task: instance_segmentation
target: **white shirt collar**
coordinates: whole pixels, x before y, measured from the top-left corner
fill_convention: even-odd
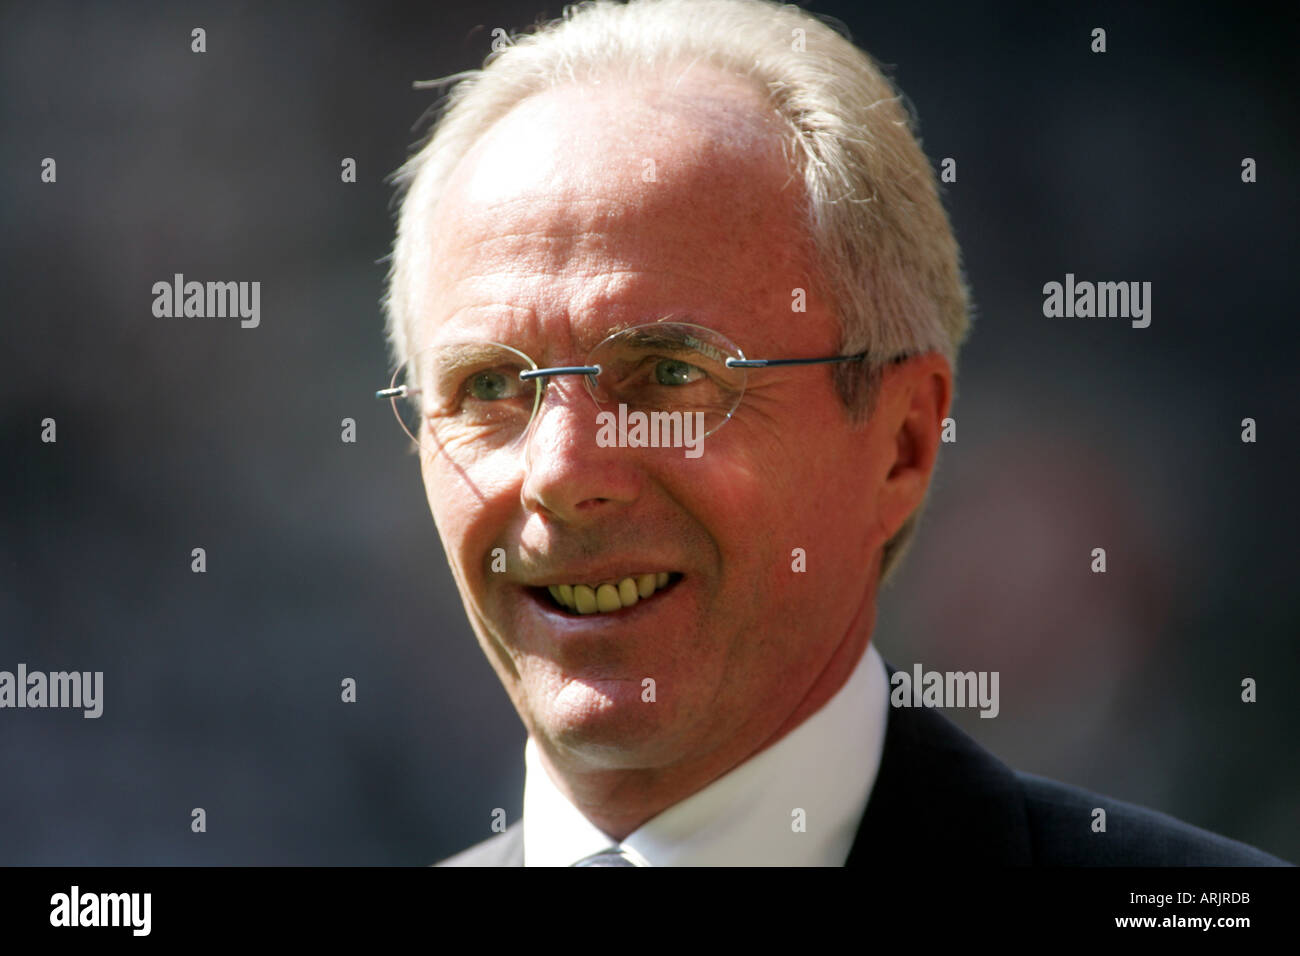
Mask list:
[[[843,687],[819,710],[783,738],[692,795],[649,820],[624,840],[620,846],[655,866],[774,865],[803,866],[841,866],[847,858],[875,781],[883,750],[889,703],[887,671],[872,641]],[[568,866],[585,856],[619,845],[586,819],[556,787],[541,762],[531,737],[525,745],[526,772],[523,825],[525,866]],[[798,832],[796,809],[803,811],[804,829]]]

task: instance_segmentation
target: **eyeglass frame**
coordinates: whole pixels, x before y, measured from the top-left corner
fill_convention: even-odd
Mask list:
[[[870,353],[869,349],[855,354],[804,358],[745,359],[743,350],[735,346],[741,357],[727,357],[723,364],[728,368],[743,369],[840,363],[864,360]],[[520,370],[518,379],[525,381],[562,375],[579,375],[594,378],[603,372],[599,364],[586,366],[558,366]],[[408,386],[404,384],[376,390],[375,399],[390,399],[396,415],[396,400],[407,396]],[[647,323],[643,325],[630,326],[611,333],[593,348],[593,352],[602,344],[617,335],[640,328],[653,328],[657,323]],[[659,321],[679,325],[694,326],[728,342],[730,339],[713,329],[693,323],[681,322],[666,319]],[[485,342],[480,344],[505,348],[533,361],[527,353],[501,342]],[[896,363],[915,356],[914,352],[904,352],[884,361]],[[743,396],[717,427],[729,420],[743,400]],[[393,380],[408,362],[403,362],[394,372]],[[534,418],[540,406],[540,400],[534,409]]]

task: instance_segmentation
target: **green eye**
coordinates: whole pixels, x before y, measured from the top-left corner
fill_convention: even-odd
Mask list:
[[[677,386],[689,384],[696,380],[701,373],[698,369],[688,363],[677,360],[664,359],[655,364],[654,377],[657,384],[667,386]]]
[[[469,383],[469,394],[475,399],[483,401],[496,401],[510,396],[512,384],[507,376],[499,372],[482,372],[473,376]]]

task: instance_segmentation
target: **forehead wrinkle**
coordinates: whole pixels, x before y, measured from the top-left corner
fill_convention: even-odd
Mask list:
[[[635,214],[644,211],[640,204],[614,197],[592,195],[562,200],[549,193],[542,195],[524,195],[504,198],[481,204],[460,204],[454,222],[458,229],[444,232],[437,245],[444,245],[441,239],[445,237],[457,245],[476,245],[506,237],[527,237],[535,235],[544,238],[588,235],[595,224],[616,221],[617,215],[575,215],[575,207],[617,207],[618,215]]]
[[[632,281],[609,288],[588,291],[577,300],[571,299],[550,304],[541,300],[562,294],[545,284],[553,277],[545,273],[536,275],[537,281],[516,290],[519,294],[514,300],[501,300],[501,285],[489,282],[485,285],[483,301],[463,303],[439,324],[456,330],[480,321],[476,314],[487,313],[503,327],[511,327],[513,335],[528,339],[529,347],[499,338],[537,358],[529,349],[550,348],[556,336],[569,342],[573,349],[584,355],[602,339],[623,328],[652,323],[668,318],[708,327],[732,339],[748,325],[751,312],[747,307],[720,305],[712,293],[715,283],[709,276],[693,280],[699,292],[678,291],[657,300],[642,289],[659,287],[653,281],[656,276],[670,277],[680,283],[684,277],[674,272],[639,269],[601,269],[591,274],[593,278],[607,279],[617,276],[630,276]]]
[[[560,286],[573,279],[590,278],[606,278],[622,276],[639,277],[661,277],[694,282],[704,289],[714,291],[717,287],[717,275],[692,276],[670,268],[652,268],[637,266],[602,266],[584,271],[569,271],[562,277],[543,269],[508,269],[477,271],[457,274],[449,283],[454,286],[480,279],[489,280],[499,277],[523,280],[531,284],[535,282],[550,282]],[[639,294],[639,290],[627,289],[608,297],[628,297]],[[499,286],[493,286],[492,291],[497,294],[503,291]]]
[[[658,294],[670,299],[703,295],[708,302],[729,301],[752,291],[749,273],[748,240],[739,239],[720,249],[710,245],[708,255],[683,242],[675,248],[669,237],[647,247],[643,240],[639,247],[634,236],[622,241],[599,234],[571,238],[529,233],[475,239],[465,245],[463,253],[448,257],[433,270],[431,285],[445,297],[537,300],[558,297],[582,299],[589,295],[628,299]],[[782,251],[769,258],[768,266],[781,269],[790,257]],[[603,280],[601,290],[577,288],[594,280]],[[498,247],[488,252],[482,250],[493,241]],[[665,280],[646,288],[650,279]]]
[[[532,309],[502,306],[495,314],[472,316],[460,310],[439,325],[434,338],[443,342],[471,340],[495,342],[511,346],[527,354],[541,365],[566,364],[562,362],[543,361],[542,357],[553,353],[555,336],[546,334],[543,328],[545,324]],[[567,334],[559,337],[567,341],[571,358],[583,359],[599,344],[612,335],[638,326],[652,326],[664,320],[704,327],[729,337],[729,331],[716,327],[716,320],[698,309],[628,307],[609,310],[594,322],[579,325],[567,324]],[[515,321],[508,315],[512,312],[520,313],[523,321]],[[646,342],[658,342],[651,329]],[[476,311],[488,311],[492,306],[474,307]],[[497,331],[485,331],[484,325]],[[480,334],[467,336],[468,331]]]

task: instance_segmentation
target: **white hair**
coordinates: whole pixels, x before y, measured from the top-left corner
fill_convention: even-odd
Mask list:
[[[883,362],[896,355],[939,352],[953,365],[970,323],[969,294],[962,275],[960,253],[941,202],[934,174],[913,133],[914,124],[898,93],[867,54],[821,19],[799,8],[761,0],[631,0],[627,4],[596,0],[567,7],[562,18],[516,37],[488,57],[484,67],[438,81],[451,86],[443,114],[426,143],[393,176],[403,197],[385,301],[387,332],[396,363],[407,359],[417,277],[425,266],[430,240],[425,227],[455,166],[493,124],[526,98],[560,85],[649,76],[700,62],[748,79],[764,94],[785,126],[787,157],[805,185],[808,227],[827,290],[841,322],[841,354],[868,351],[872,361],[836,366],[835,383],[856,420],[869,415]],[[881,579],[897,564],[919,516],[919,507],[883,549]]]

